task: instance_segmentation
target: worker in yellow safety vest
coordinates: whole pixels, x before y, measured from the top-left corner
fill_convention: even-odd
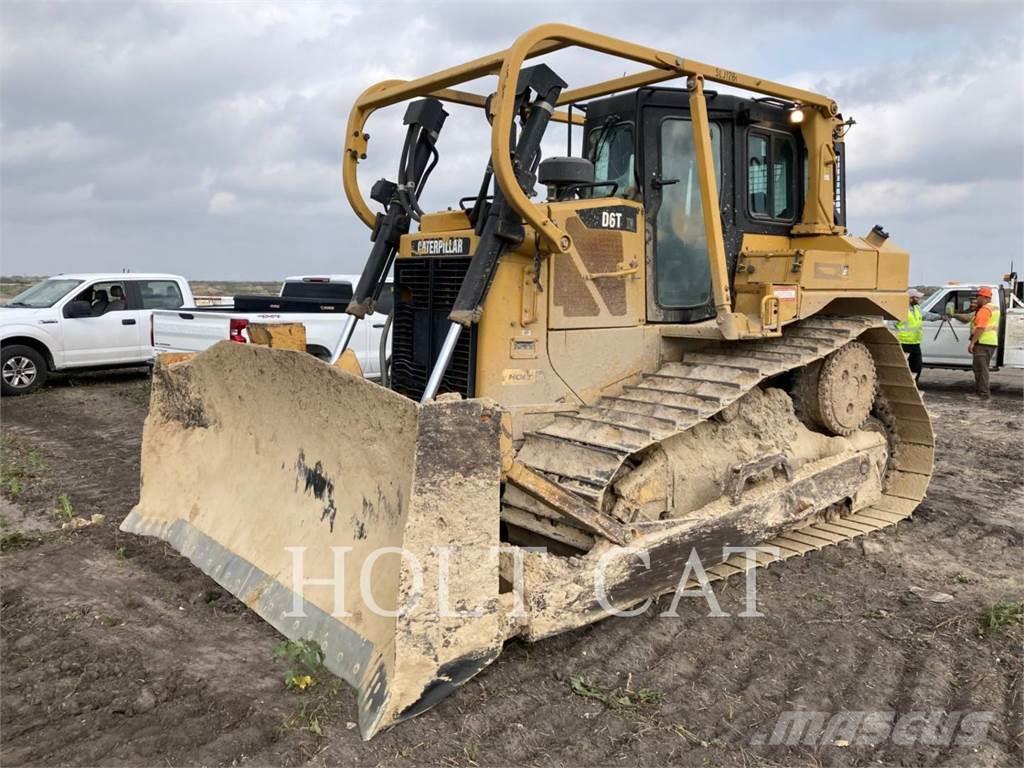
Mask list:
[[[998,332],[1001,314],[999,308],[992,301],[992,289],[986,286],[979,288],[977,299],[977,308],[971,321],[971,333],[967,351],[972,355],[973,370],[975,375],[977,397],[987,401],[990,396],[989,374],[992,358],[996,351],[999,343]]]
[[[915,382],[919,381],[923,366],[921,346],[923,338],[923,319],[919,301],[925,295],[912,287],[908,290],[909,302],[909,307],[907,319],[896,324],[897,336],[903,350],[907,355],[909,366],[915,378]]]

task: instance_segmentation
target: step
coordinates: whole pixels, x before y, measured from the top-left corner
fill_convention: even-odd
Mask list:
[[[516,458],[528,467],[548,474],[580,480],[592,484],[602,486],[608,484],[628,454],[628,451],[618,451],[575,443],[558,438],[549,437],[539,433],[529,433]]]
[[[569,415],[559,415],[553,422],[530,434],[537,434],[552,438],[568,440],[576,443],[619,451],[632,452],[644,447],[654,441],[647,430],[615,426],[606,422],[584,419],[579,419]]]
[[[606,396],[601,398],[598,405],[605,408],[628,412],[639,415],[674,421],[676,429],[684,429],[701,420],[701,413],[708,410],[706,404],[702,401],[696,401],[697,405],[667,404],[660,402],[655,398],[643,399],[626,394],[623,396]]]
[[[577,418],[593,420],[625,427],[644,430],[652,436],[660,436],[677,431],[676,423],[672,418],[652,416],[618,409],[613,407],[591,406],[582,408],[576,415]]]

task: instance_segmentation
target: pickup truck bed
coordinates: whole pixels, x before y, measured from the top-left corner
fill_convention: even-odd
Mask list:
[[[250,295],[235,296],[233,307],[185,307],[173,310],[155,310],[152,319],[152,343],[156,352],[199,352],[220,341],[227,340],[243,343],[250,341],[247,329],[250,323],[302,323],[306,328],[307,352],[327,360],[339,339],[348,316],[345,311],[352,288],[341,276],[334,276],[329,283],[318,278],[315,282],[303,283],[304,278],[288,278],[280,296]],[[380,375],[380,341],[386,314],[375,314],[359,323],[350,344],[367,376],[376,377]],[[294,295],[301,289],[306,289],[311,295]]]

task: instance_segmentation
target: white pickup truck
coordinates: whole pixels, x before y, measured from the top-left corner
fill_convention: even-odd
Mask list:
[[[189,307],[156,311],[152,315],[152,345],[157,352],[199,352],[224,339],[245,344],[250,341],[247,329],[250,323],[300,323],[305,326],[308,352],[327,361],[338,341],[348,316],[345,311],[359,275],[338,275],[286,277],[278,296],[235,296],[233,307],[211,306]],[[365,375],[372,378],[380,377],[381,340],[384,327],[391,310],[392,298],[390,288],[382,294],[377,306],[378,312],[358,324],[349,346],[356,354]]]
[[[991,288],[993,305],[1000,309],[999,344],[998,350],[992,361],[993,367],[1024,368],[1024,283],[1018,282],[1015,275],[1007,275],[1008,285],[952,283],[939,288],[922,301],[923,322],[921,350],[924,365],[930,367],[957,368],[972,368],[972,356],[967,350],[971,327],[956,316],[965,317],[973,313],[974,305],[979,289],[984,285]]]
[[[182,276],[150,273],[76,273],[57,275],[32,286],[0,306],[0,367],[3,395],[25,394],[42,385],[50,372],[143,365],[154,356],[149,336],[149,314],[156,309],[180,307],[194,302],[187,282]]]

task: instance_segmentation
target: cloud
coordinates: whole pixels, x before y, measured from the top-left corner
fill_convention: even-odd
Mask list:
[[[213,215],[222,215],[237,212],[239,209],[237,197],[230,192],[218,191],[211,196],[208,206],[209,213]]]
[[[554,20],[586,26],[693,58],[828,92],[858,121],[847,142],[851,227],[860,233],[880,220],[938,281],[958,269],[967,252],[977,269],[1000,270],[1005,255],[1017,249],[1024,153],[1018,115],[1022,110],[1021,9],[1012,3],[790,3],[536,2],[368,4],[304,2],[187,3],[104,0],[56,4],[7,0],[0,5],[0,193],[0,256],[5,273],[118,268],[178,270],[192,277],[275,279],[287,272],[358,271],[369,248],[368,231],[347,208],[341,184],[340,163],[348,108],[366,86],[382,79],[415,77],[502,48],[529,26]],[[487,157],[488,128],[478,111],[454,106],[439,143],[443,160],[425,195],[426,208],[445,208],[477,189]],[[403,132],[401,106],[374,115],[369,157],[359,168],[365,191],[380,176],[394,177]],[[620,61],[558,53],[551,64],[569,81],[613,76],[638,68]],[[565,151],[561,127],[546,142],[547,153]]]
[[[33,163],[48,163],[85,158],[103,149],[103,142],[85,135],[68,121],[59,121],[27,128],[19,131],[5,132],[3,142],[0,148],[0,163],[9,166]]]
[[[955,207],[961,207],[971,198],[972,192],[977,185],[968,183],[948,184],[930,184],[922,179],[883,179],[853,186],[848,192],[849,198],[861,217],[895,216],[910,215],[920,217],[932,216]]]

